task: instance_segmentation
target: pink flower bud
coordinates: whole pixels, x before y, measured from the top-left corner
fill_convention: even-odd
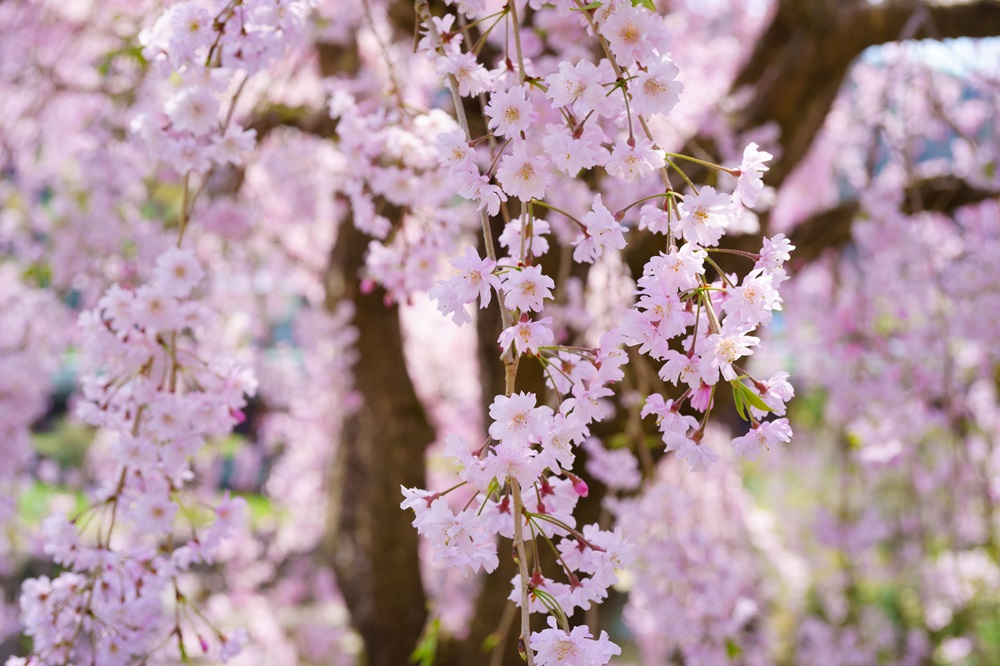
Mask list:
[[[576,475],[567,472],[567,476],[572,482],[573,490],[581,497],[587,497],[589,493],[589,488],[586,482]]]
[[[711,387],[703,383],[700,387],[691,393],[690,403],[693,408],[704,413],[709,406],[711,401],[712,395]]]

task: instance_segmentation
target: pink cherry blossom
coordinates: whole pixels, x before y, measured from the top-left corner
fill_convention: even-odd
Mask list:
[[[490,436],[510,447],[525,447],[540,440],[546,434],[551,413],[548,407],[536,407],[536,396],[532,393],[521,392],[508,396],[496,396],[488,411],[493,422],[489,429]]]
[[[775,420],[755,423],[747,434],[732,440],[731,445],[735,451],[744,457],[752,459],[757,457],[763,449],[769,449],[779,443],[791,441],[792,432],[786,417]]]
[[[702,246],[716,246],[730,223],[733,212],[731,206],[731,198],[709,186],[703,186],[698,194],[688,195],[680,205],[681,215],[675,226],[675,236],[682,236],[690,242]]]
[[[539,347],[552,345],[554,341],[554,336],[550,328],[552,321],[552,317],[546,317],[533,322],[524,316],[518,322],[502,331],[499,337],[498,341],[502,349],[507,350],[512,343],[520,354],[528,353],[536,355],[540,354]]]
[[[160,287],[171,296],[185,299],[204,277],[204,272],[200,264],[189,249],[174,248],[162,254],[157,260],[154,276]]]
[[[544,198],[545,192],[551,181],[551,177],[547,170],[548,159],[544,155],[536,154],[526,141],[515,141],[512,150],[502,158],[496,176],[498,181],[505,193],[524,201]]]
[[[558,628],[554,618],[549,616],[549,628],[532,634],[532,648],[536,654],[536,663],[540,666],[597,666],[609,663],[612,656],[621,654],[621,649],[609,640],[606,632],[602,631],[599,638],[595,640],[586,626],[575,627],[568,633]]]
[[[660,60],[648,66],[646,70],[639,72],[635,81],[630,87],[632,94],[632,107],[635,112],[647,116],[669,113],[676,105],[683,90],[683,84],[676,80],[680,70],[674,63],[668,60]]]
[[[611,156],[605,165],[608,175],[628,181],[632,181],[640,179],[663,167],[665,163],[663,151],[656,148],[649,139],[640,139],[632,142],[621,140],[615,143]]]
[[[705,348],[708,355],[703,358],[708,362],[708,368],[703,367],[702,372],[710,375],[709,385],[715,383],[720,372],[725,380],[732,380],[736,378],[737,374],[733,367],[733,363],[742,357],[752,354],[751,347],[758,345],[761,339],[749,335],[744,331],[728,326],[728,320],[718,334],[712,334],[705,339]]]
[[[754,207],[763,188],[762,175],[768,168],[765,163],[774,157],[770,153],[758,150],[758,144],[751,142],[744,150],[742,162],[739,168],[740,173],[738,182],[733,195],[734,200],[741,202],[743,206]]]
[[[543,300],[552,297],[551,289],[555,286],[554,280],[543,274],[541,266],[529,266],[519,270],[512,270],[507,273],[501,287],[504,293],[504,303],[507,308],[525,311],[541,311],[543,307]]]
[[[520,86],[516,86],[506,91],[498,91],[490,95],[490,101],[484,110],[489,119],[489,128],[498,135],[514,139],[519,133],[526,131],[537,118],[537,114],[527,98],[525,89]]]
[[[620,224],[602,202],[600,193],[595,197],[592,210],[585,215],[582,220],[586,228],[584,236],[574,241],[573,260],[580,262],[592,263],[603,254],[606,249],[617,250],[623,249],[626,243],[623,233],[625,229],[624,225]]]
[[[654,59],[656,54],[665,55],[669,47],[670,40],[660,16],[642,7],[626,2],[615,3],[610,15],[601,23],[599,30],[608,40],[611,50],[620,64],[628,66],[636,62],[649,63]]]

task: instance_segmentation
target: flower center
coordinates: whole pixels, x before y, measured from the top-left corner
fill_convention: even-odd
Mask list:
[[[655,96],[665,92],[666,86],[656,79],[650,78],[645,81],[643,85],[643,89],[646,94],[653,96]]]
[[[520,179],[524,181],[528,181],[535,177],[535,171],[532,165],[528,163],[524,163],[515,173]]]

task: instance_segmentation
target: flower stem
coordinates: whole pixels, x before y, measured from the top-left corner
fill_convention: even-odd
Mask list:
[[[577,225],[583,230],[586,231],[586,226],[577,218],[565,211],[552,205],[540,200],[532,199],[530,204],[539,205],[559,213],[566,217]]]
[[[666,152],[667,157],[681,159],[699,164],[706,167],[717,170],[726,172],[734,176],[739,176],[739,171],[735,169],[730,169],[720,165],[682,154]]]

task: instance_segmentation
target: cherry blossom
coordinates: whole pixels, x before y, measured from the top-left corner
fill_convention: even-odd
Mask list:
[[[762,176],[769,168],[764,164],[773,157],[770,153],[758,150],[759,146],[752,142],[745,148],[741,162],[739,180],[733,195],[734,200],[741,202],[743,206],[754,207],[763,188]]]
[[[769,449],[778,443],[791,441],[792,432],[787,419],[782,418],[776,420],[756,423],[746,435],[733,439],[731,444],[735,451],[746,458],[755,458],[765,449]]]
[[[548,158],[541,154],[535,154],[532,148],[526,142],[516,141],[509,153],[502,158],[497,172],[497,180],[505,193],[524,201],[544,198],[545,192],[550,183],[551,177],[546,169]]]
[[[583,222],[585,226],[585,236],[574,242],[575,247],[573,257],[575,261],[591,263],[603,254],[606,249],[620,250],[624,248],[626,243],[623,233],[625,229],[624,225],[620,224],[602,202],[600,193],[595,197],[592,210],[583,217]]]
[[[506,91],[494,92],[490,97],[490,101],[484,110],[489,119],[489,126],[497,135],[512,138],[528,129],[537,118],[537,114],[533,109],[527,98],[525,88],[516,86]]]
[[[639,72],[634,84],[630,88],[632,95],[632,107],[636,113],[642,114],[648,117],[657,114],[668,114],[678,102],[680,95],[683,90],[683,84],[676,80],[679,73],[678,67],[672,62],[668,60],[662,60],[648,66],[646,70]]]
[[[541,311],[543,307],[543,300],[552,297],[551,289],[555,287],[554,280],[543,274],[541,266],[529,266],[522,269],[508,271],[501,286],[504,293],[506,307],[524,311]]]
[[[733,214],[730,197],[710,186],[705,186],[696,194],[687,196],[680,206],[681,214],[674,231],[676,237],[682,236],[690,242],[702,246],[716,246],[729,224]]]
[[[524,317],[513,326],[508,328],[501,332],[498,342],[505,351],[513,344],[519,354],[527,353],[538,355],[540,346],[550,346],[554,340],[554,336],[549,327],[552,322],[552,317],[546,317],[534,322]]]
[[[602,632],[598,639],[593,639],[591,634],[585,626],[577,626],[569,632],[564,631],[557,626],[554,618],[549,617],[549,628],[533,634],[532,639],[533,648],[536,652],[537,663],[541,666],[552,666],[564,664],[568,666],[596,666],[609,663],[612,656],[621,654],[621,649],[609,640],[606,632]]]

